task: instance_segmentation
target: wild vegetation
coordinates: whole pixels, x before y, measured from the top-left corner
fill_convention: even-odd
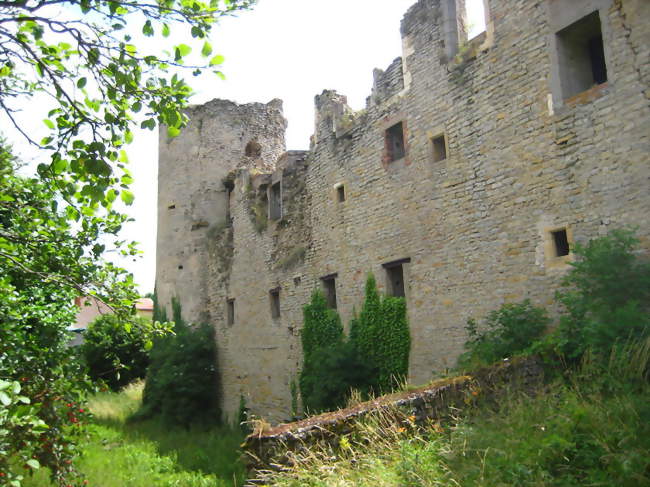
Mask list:
[[[217,393],[219,386],[217,368],[217,351],[213,327],[207,324],[191,325],[183,320],[181,303],[175,297],[172,301],[174,333],[156,338],[150,354],[150,364],[147,371],[142,407],[138,415],[142,417],[159,417],[161,421],[172,425],[183,426],[200,423],[211,425],[217,424],[222,420]],[[155,296],[154,320],[166,320],[166,313],[160,309]]]

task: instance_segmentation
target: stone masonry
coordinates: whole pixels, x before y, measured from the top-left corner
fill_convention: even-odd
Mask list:
[[[344,96],[328,90],[316,97],[316,125],[310,151],[285,151],[281,101],[245,105],[219,100],[188,109],[189,125],[179,138],[160,138],[157,286],[160,302],[168,306],[173,296],[180,298],[186,319],[215,325],[225,413],[232,419],[243,396],[251,412],[276,422],[290,417],[292,382],[296,380],[301,366],[300,339],[302,308],[315,288],[324,287],[346,323],[361,305],[366,274],[373,272],[383,293],[405,294],[412,337],[409,381],[423,384],[433,372],[454,365],[465,339],[464,325],[469,317],[480,317],[503,303],[530,298],[534,303],[552,307],[554,289],[571,262],[570,246],[624,226],[635,226],[646,251],[650,248],[650,5],[647,0],[485,0],[487,31],[468,42],[466,37],[464,0],[419,0],[402,19],[403,55],[384,71],[377,70],[365,111],[352,112]]]

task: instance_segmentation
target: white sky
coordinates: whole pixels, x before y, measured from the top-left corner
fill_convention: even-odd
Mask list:
[[[353,109],[362,109],[371,89],[373,68],[385,69],[401,53],[400,22],[404,13],[417,0],[260,0],[254,10],[240,13],[237,17],[225,19],[214,30],[212,37],[214,52],[224,55],[227,61],[220,67],[227,77],[225,81],[213,76],[188,79],[196,92],[191,103],[203,103],[215,98],[226,98],[240,103],[267,102],[274,98],[284,99],[284,117],[288,119],[287,149],[307,149],[313,131],[314,97],[325,89],[333,89],[348,97],[348,102]],[[135,180],[132,189],[136,197],[135,204],[126,211],[136,220],[125,228],[122,238],[139,242],[144,255],[139,259],[119,262],[133,273],[142,293],[153,290],[155,273],[157,162],[157,133],[143,131],[136,134],[135,142],[127,148]],[[467,0],[469,23],[480,31],[483,24],[482,0]],[[20,144],[15,147],[25,156]]]

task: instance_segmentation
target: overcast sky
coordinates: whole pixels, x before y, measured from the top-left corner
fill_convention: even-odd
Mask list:
[[[347,96],[349,104],[354,110],[363,108],[372,86],[372,72],[374,68],[385,69],[401,53],[400,22],[403,15],[416,0],[260,0],[254,9],[224,20],[213,30],[212,43],[215,52],[224,55],[226,60],[221,68],[227,77],[225,81],[213,76],[190,80],[195,92],[192,103],[204,103],[215,98],[226,98],[240,103],[267,102],[275,97],[284,100],[284,115],[288,120],[287,149],[307,149],[314,122],[314,96],[326,89],[333,89]],[[153,290],[155,275],[157,161],[157,133],[144,131],[136,134],[136,141],[127,149],[135,179],[132,190],[136,196],[135,204],[126,211],[136,220],[123,231],[124,239],[138,241],[144,253],[143,258],[119,262],[133,273],[142,293]],[[482,30],[483,21],[482,0],[467,0],[469,23],[477,31]],[[21,143],[15,146],[21,153]]]

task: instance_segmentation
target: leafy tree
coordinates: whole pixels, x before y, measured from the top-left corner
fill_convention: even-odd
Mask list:
[[[109,304],[120,318],[130,316],[136,295],[131,275],[104,260],[105,247],[109,242],[126,254],[135,255],[135,248],[119,240],[118,233],[128,218],[114,209],[117,200],[130,205],[135,197],[128,189],[132,180],[124,147],[132,141],[135,126],[152,129],[158,124],[166,124],[170,136],[176,135],[185,122],[183,111],[191,91],[176,68],[188,68],[196,75],[205,67],[216,68],[223,58],[213,54],[207,37],[218,18],[249,6],[251,0],[159,0],[148,2],[125,0],[0,0],[0,111],[33,148],[42,149],[36,177],[17,177],[15,162],[4,142],[0,142],[0,381],[20,384],[20,396],[30,403],[0,400],[0,418],[12,418],[19,410],[28,415],[18,430],[15,421],[0,426],[11,440],[0,457],[0,473],[14,485],[20,485],[20,474],[9,471],[9,462],[28,458],[27,469],[47,465],[61,485],[77,484],[74,473],[74,434],[84,416],[79,405],[88,386],[78,364],[66,346],[66,328],[75,321],[74,297],[88,294]],[[141,34],[152,39],[156,49],[171,32],[180,33],[186,40],[171,47],[168,52],[147,52],[143,43],[136,44],[127,28],[139,24]],[[47,135],[38,141],[32,129],[22,125],[19,111],[30,103],[34,110],[44,106]],[[194,65],[187,61],[193,48],[203,61]],[[48,427],[35,431],[40,420]]]
[[[145,377],[147,367],[149,363],[149,353],[155,336],[164,332],[165,328],[160,324],[145,317],[136,316],[125,322],[113,314],[104,314],[95,319],[87,329],[81,349],[90,377],[95,381],[103,381],[113,390],[117,390],[136,379]]]
[[[65,200],[77,203],[83,213],[95,213],[98,205],[108,208],[118,196],[128,205],[134,197],[128,190],[131,177],[125,165],[124,145],[131,142],[137,117],[142,128],[154,129],[157,123],[167,125],[170,136],[176,135],[186,121],[182,111],[191,92],[189,85],[177,74],[178,68],[190,69],[195,76],[205,68],[214,68],[222,62],[222,56],[213,54],[208,35],[219,17],[250,6],[253,0],[160,0],[145,2],[130,0],[0,0],[0,106],[16,129],[35,147],[50,150],[50,163],[39,165],[39,174],[54,183]],[[22,125],[17,113],[36,93],[50,109],[44,121],[50,133],[41,140],[34,140],[28,128]],[[129,28],[137,25],[143,36],[151,37],[155,52],[148,52],[142,41],[138,47]],[[160,52],[160,47],[171,33],[178,34],[187,42],[169,46],[169,51]],[[186,62],[193,49],[203,61],[193,65]]]
[[[109,303],[123,317],[131,312],[130,304],[136,296],[131,276],[101,259],[102,248],[97,239],[104,233],[115,233],[125,218],[114,213],[103,219],[88,218],[73,227],[66,212],[60,210],[55,189],[36,178],[16,176],[16,162],[7,148],[0,143],[0,380],[20,383],[20,396],[26,399],[27,403],[0,401],[0,416],[11,418],[24,413],[20,427],[15,421],[0,426],[10,440],[6,455],[0,455],[0,471],[17,483],[20,475],[9,470],[9,462],[27,458],[35,461],[24,464],[30,469],[42,464],[49,467],[60,483],[72,483],[74,469],[70,461],[75,453],[74,432],[78,430],[83,414],[79,405],[89,387],[80,365],[67,345],[69,339],[66,329],[75,321],[76,309],[74,299],[81,294],[92,294]]]

